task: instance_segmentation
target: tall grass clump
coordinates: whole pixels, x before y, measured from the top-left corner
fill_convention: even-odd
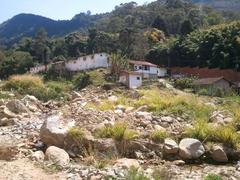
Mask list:
[[[102,138],[111,138],[117,141],[127,141],[135,139],[139,137],[139,133],[134,130],[128,128],[128,124],[125,122],[116,122],[113,126],[109,127],[106,127],[106,126],[102,128],[96,132],[96,136]]]
[[[152,131],[151,138],[155,143],[161,143],[165,140],[164,139],[168,137],[168,133],[165,131],[161,130],[157,130],[153,132]]]

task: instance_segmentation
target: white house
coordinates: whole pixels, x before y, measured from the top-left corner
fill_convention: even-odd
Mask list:
[[[79,71],[92,69],[101,68],[105,68],[109,67],[109,55],[106,53],[99,53],[97,54],[89,55],[81,57],[77,58],[79,59],[67,61],[65,64],[65,68],[70,71]]]
[[[122,71],[120,74],[119,78],[119,82],[127,86],[128,88],[133,89],[137,88],[141,86],[142,86],[143,74],[138,72],[128,71]]]
[[[47,65],[42,65],[34,67],[30,69],[30,73],[35,74],[46,71],[52,66],[57,67],[57,70],[61,65],[62,69],[65,68],[66,70],[74,72],[77,71],[87,70],[99,68],[106,68],[110,66],[109,63],[109,55],[106,53],[96,53],[98,54],[94,54],[80,57],[79,58],[75,60],[71,60],[64,62],[61,61],[61,62],[52,63]]]
[[[143,74],[143,78],[153,78],[162,77],[166,76],[167,70],[164,68],[158,68],[158,66],[149,62],[145,61],[131,61],[133,60],[129,61],[130,69],[135,72],[138,72]]]

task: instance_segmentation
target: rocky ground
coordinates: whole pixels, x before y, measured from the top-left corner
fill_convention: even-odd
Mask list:
[[[203,179],[207,174],[212,173],[219,174],[223,179],[230,180],[235,180],[240,179],[240,163],[238,166],[237,161],[228,161],[228,156],[225,150],[220,146],[216,146],[212,155],[217,163],[225,163],[221,165],[212,165],[202,161],[200,157],[206,156],[204,145],[198,139],[182,139],[179,144],[172,139],[166,139],[160,143],[155,143],[148,139],[150,133],[155,130],[163,130],[168,132],[173,136],[178,137],[185,127],[190,126],[192,122],[184,116],[180,117],[176,117],[170,114],[155,115],[146,111],[147,107],[143,106],[136,109],[133,107],[126,107],[117,103],[113,110],[102,111],[91,106],[93,104],[100,106],[102,101],[107,99],[110,102],[117,102],[118,98],[114,90],[104,90],[101,88],[88,88],[78,92],[72,92],[70,101],[64,102],[57,102],[51,101],[44,103],[32,96],[27,95],[22,100],[17,100],[14,96],[10,99],[0,100],[0,168],[0,179],[26,180],[27,179],[69,179],[73,180],[84,179],[128,179],[127,176],[130,167],[134,167],[139,168],[139,173],[143,172],[144,175],[150,179],[154,178],[153,174],[158,172],[162,179],[185,180],[185,179],[194,180]],[[137,139],[125,142],[117,142],[110,138],[104,139],[94,137],[96,131],[104,127],[110,127],[123,119],[129,123],[129,128],[138,132],[141,136]],[[231,122],[231,114],[215,111],[212,117],[222,123]],[[126,96],[137,99],[140,95],[135,91],[126,90]],[[83,130],[83,135],[75,129]],[[208,105],[214,105],[214,102],[208,102]],[[69,132],[75,128],[74,130],[70,137]],[[237,151],[235,155],[238,156]]]

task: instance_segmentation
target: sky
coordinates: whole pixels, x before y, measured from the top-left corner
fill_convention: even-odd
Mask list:
[[[51,18],[55,20],[65,20],[70,19],[76,14],[82,12],[86,12],[89,10],[94,14],[98,13],[109,12],[114,9],[115,6],[124,3],[134,1],[132,0],[0,0],[0,23],[9,19],[18,14],[23,13],[30,13],[40,15]],[[143,4],[146,2],[150,2],[154,0],[134,0],[139,4]]]

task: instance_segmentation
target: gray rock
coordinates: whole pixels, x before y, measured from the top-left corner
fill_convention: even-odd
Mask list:
[[[152,114],[148,112],[144,112],[138,111],[140,112],[136,112],[136,116],[137,118],[141,118],[148,121],[152,121]]]
[[[18,142],[16,138],[8,136],[1,136],[0,134],[0,160],[6,160],[8,161],[14,159],[15,155],[16,156],[18,152],[17,142]]]
[[[63,126],[61,118],[59,115],[55,115],[47,118],[43,124],[40,130],[40,137],[43,143],[47,145],[48,146],[56,146],[61,148],[64,147],[64,141],[70,128],[74,127],[73,126],[68,124],[68,125]]]
[[[174,119],[173,118],[169,116],[164,116],[166,117],[162,117],[161,120],[162,122],[173,123]]]
[[[168,138],[169,139],[165,139],[164,142],[164,152],[167,154],[177,154],[179,150],[178,144],[173,140]]]
[[[228,162],[228,158],[226,152],[225,152],[223,147],[219,145],[215,145],[212,150],[212,156],[213,160],[217,162],[221,162],[223,163]]]
[[[42,162],[44,161],[45,157],[44,153],[41,151],[37,151],[33,153],[31,157],[31,158],[33,161]]]
[[[20,101],[18,100],[13,100],[9,101],[6,105],[6,107],[12,112],[18,114],[25,113],[29,112],[28,111],[27,107]]]
[[[118,154],[118,153],[115,143],[113,139],[98,139],[94,140],[94,148],[97,153],[99,153],[99,155],[103,155],[109,157],[114,156],[115,158]]]
[[[205,150],[202,144],[199,140],[190,138],[186,138],[182,140],[181,141],[179,145],[179,156],[184,159],[196,159],[203,155],[205,152]]]
[[[60,166],[61,167],[65,167],[69,165],[70,161],[70,159],[68,153],[64,150],[54,146],[50,146],[46,151],[45,156],[45,160],[49,161],[49,162]]]

